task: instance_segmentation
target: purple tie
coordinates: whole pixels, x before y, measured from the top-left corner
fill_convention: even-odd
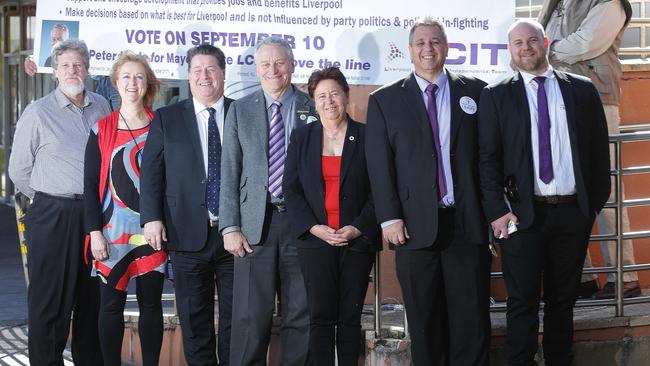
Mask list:
[[[268,157],[269,171],[269,191],[275,198],[282,198],[282,181],[284,169],[285,151],[285,132],[280,108],[282,104],[278,101],[274,101],[271,106],[272,114],[270,122],[269,137],[269,153]]]
[[[542,181],[546,184],[550,183],[554,177],[551,152],[550,129],[550,120],[548,108],[548,103],[544,85],[546,77],[539,76],[534,78],[534,81],[538,83],[537,98],[538,124],[538,132],[539,176]]]
[[[438,87],[436,84],[430,83],[427,87],[425,91],[427,95],[428,99],[427,111],[430,122],[436,151],[437,161],[438,192],[438,199],[441,200],[447,193],[446,181],[444,173],[444,169],[440,143],[438,119],[435,93],[436,94]]]

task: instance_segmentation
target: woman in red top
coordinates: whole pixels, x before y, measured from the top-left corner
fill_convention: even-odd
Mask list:
[[[374,214],[364,152],[364,125],[350,119],[346,112],[349,88],[345,78],[338,68],[331,67],[313,72],[309,80],[308,89],[321,120],[297,129],[293,132],[287,154],[283,182],[283,190],[291,219],[306,287],[310,314],[310,330],[309,353],[314,365],[335,365],[335,347],[339,366],[354,366],[358,363],[361,335],[360,318],[368,282],[368,276],[374,260],[374,251],[380,249],[379,230]]]

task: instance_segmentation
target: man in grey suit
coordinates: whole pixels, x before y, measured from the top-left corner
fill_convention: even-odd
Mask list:
[[[231,353],[231,366],[266,365],[267,350],[269,342],[276,290],[280,293],[282,318],[281,337],[283,348],[282,365],[303,366],[307,359],[309,318],[305,288],[299,264],[296,247],[291,244],[290,224],[282,192],[282,181],[285,155],[291,131],[315,119],[313,103],[306,94],[296,89],[291,83],[294,59],[290,45],[281,38],[269,37],[256,45],[256,72],[262,86],[261,90],[232,103],[225,122],[221,172],[219,226],[223,235],[225,248],[235,256],[235,263]]]

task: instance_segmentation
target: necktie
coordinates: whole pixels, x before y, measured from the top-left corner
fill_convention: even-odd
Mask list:
[[[444,173],[444,169],[440,143],[439,128],[437,115],[436,94],[438,87],[436,84],[430,83],[425,90],[428,98],[427,112],[431,126],[436,153],[437,161],[438,194],[438,199],[441,200],[447,193],[446,181]]]
[[[210,115],[208,121],[208,160],[206,196],[206,202],[208,210],[214,215],[218,215],[219,200],[221,145],[219,133],[215,116],[216,110],[211,107],[207,109]]]
[[[545,90],[544,83],[547,77],[535,77],[534,80],[538,85],[537,95],[538,131],[538,144],[539,166],[539,178],[546,184],[550,183],[554,177],[552,161],[550,134],[550,121],[547,97]]]
[[[284,169],[285,151],[285,136],[284,125],[280,109],[282,104],[278,101],[274,101],[271,107],[272,111],[269,133],[269,152],[268,156],[269,174],[269,191],[275,198],[282,198],[282,181]]]

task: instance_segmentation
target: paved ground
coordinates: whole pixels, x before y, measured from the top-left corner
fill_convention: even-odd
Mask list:
[[[17,366],[30,366],[27,354],[27,327],[25,323],[21,325],[12,325],[0,326],[0,365]],[[64,351],[64,365],[69,366],[74,366],[69,348]]]
[[[26,286],[22,268],[15,215],[13,207],[0,204],[0,318],[0,325],[4,326],[25,324],[27,317]]]
[[[21,365],[29,365],[27,354],[27,327],[26,323],[27,315],[26,287],[22,269],[22,265],[18,240],[15,212],[12,206],[0,205],[0,340],[0,365],[16,366]],[[67,349],[65,356],[68,365],[73,365],[70,353]]]

